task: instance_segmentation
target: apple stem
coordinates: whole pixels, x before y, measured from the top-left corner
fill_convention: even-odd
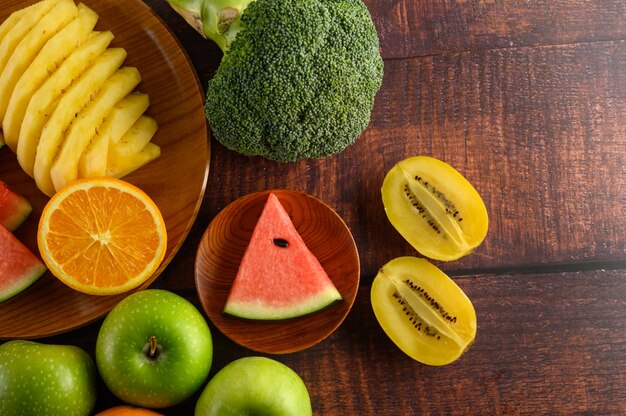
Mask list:
[[[157,347],[157,340],[156,336],[151,336],[150,341],[150,348],[149,353],[150,357],[154,357]]]

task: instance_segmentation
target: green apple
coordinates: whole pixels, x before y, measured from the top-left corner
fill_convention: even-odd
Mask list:
[[[89,415],[96,402],[96,368],[90,356],[83,350],[77,347],[68,345],[50,345],[27,341],[17,340],[7,342],[0,346],[0,415],[5,416],[19,415],[23,416],[34,415],[58,416]]]
[[[159,408],[172,406],[185,400],[200,388],[207,378],[211,367],[213,350],[212,337],[206,321],[194,305],[174,293],[163,290],[152,289],[134,293],[117,304],[106,317],[100,329],[96,343],[96,362],[101,376],[110,391],[125,402],[144,407]]]
[[[195,416],[263,415],[268,416],[305,416],[312,415],[312,411],[310,399],[306,386],[300,377],[289,367],[277,361],[263,357],[246,357],[232,362],[219,371],[209,382],[198,400],[195,410]]]

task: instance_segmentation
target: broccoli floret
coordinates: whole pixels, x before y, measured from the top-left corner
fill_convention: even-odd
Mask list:
[[[318,158],[336,153],[353,143],[368,125],[375,95],[381,86],[384,64],[380,55],[377,33],[368,10],[361,0],[257,0],[240,7],[232,7],[234,0],[215,8],[216,0],[196,1],[196,7],[185,9],[197,18],[185,17],[190,22],[203,22],[194,26],[204,35],[216,41],[224,51],[224,57],[214,77],[209,81],[205,106],[206,114],[216,139],[231,149],[247,155],[257,155],[281,162],[290,162],[306,158]],[[181,12],[180,0],[176,9]]]

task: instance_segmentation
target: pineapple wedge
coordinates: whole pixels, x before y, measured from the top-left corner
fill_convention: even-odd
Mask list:
[[[78,5],[78,16],[74,19],[46,43],[37,56],[23,73],[16,84],[8,104],[2,125],[7,144],[16,151],[18,145],[19,132],[25,112],[31,98],[36,91],[44,82],[75,49],[87,39],[98,19],[98,14],[82,3]]]
[[[0,148],[6,144],[17,154],[18,161],[26,173],[34,178],[39,189],[49,197],[68,183],[80,177],[109,176],[122,177],[160,156],[161,147],[151,142],[158,128],[156,121],[145,114],[150,104],[148,95],[134,90],[141,81],[141,76],[137,68],[122,66],[127,54],[122,47],[109,47],[114,35],[110,32],[95,32],[94,28],[99,18],[98,14],[88,6],[75,0],[40,0],[33,4],[13,12],[0,25]]]
[[[140,152],[152,138],[156,132],[158,128],[157,122],[152,118],[143,114],[132,126],[128,132],[116,143],[110,143],[109,148],[110,156],[114,158],[119,155],[131,155]]]
[[[0,77],[0,120],[3,120],[12,94],[16,84],[19,80],[21,76],[35,58],[47,41],[72,20],[77,16],[77,9],[72,0],[64,0],[42,18],[38,23],[22,40],[17,46],[5,66]],[[7,140],[7,144],[14,152],[16,149],[16,142]],[[10,138],[5,136],[6,140]]]
[[[111,143],[109,149],[107,162],[106,175],[118,178],[122,177],[160,156],[160,147],[150,141],[156,132],[158,127],[156,121],[150,117],[144,115],[140,117],[127,133],[115,144]]]
[[[88,39],[75,50],[40,88],[33,95],[24,114],[20,129],[17,150],[18,160],[23,170],[32,177],[34,176],[34,167],[37,149],[42,131],[44,126],[52,114],[59,99],[63,94],[81,75],[86,69],[90,67],[97,58],[103,54],[113,38],[113,34],[109,32],[92,32]]]
[[[78,177],[96,177],[105,176],[106,172],[108,151],[110,144],[119,142],[121,138],[133,125],[147,109],[149,105],[149,98],[147,94],[135,92],[130,94],[115,105],[112,110],[106,117],[102,124],[86,149],[81,156],[79,163],[78,172]]]
[[[29,10],[35,6],[33,5],[26,8],[20,9],[12,13],[0,26],[0,45],[6,35],[22,18]]]
[[[135,67],[123,67],[115,72],[110,78],[106,80],[92,100],[76,117],[69,128],[58,154],[50,170],[50,174],[54,187],[57,191],[64,186],[78,178],[78,166],[81,155],[101,125],[103,120],[118,102],[131,93],[141,80],[141,75]]]
[[[34,175],[38,188],[48,196],[52,196],[55,192],[50,170],[65,137],[65,130],[75,121],[77,116],[89,102],[108,78],[118,69],[126,57],[126,51],[121,48],[111,48],[101,55],[60,98],[56,108],[43,128],[37,148],[34,167]]]
[[[58,4],[62,0],[44,0],[20,11],[16,11],[17,18],[12,19],[9,17],[3,25],[7,24],[7,30],[0,44],[0,71],[2,71],[14,50],[19,43],[26,35],[41,19],[45,14]],[[6,23],[11,19],[10,26]]]
[[[122,155],[117,155],[111,162],[111,164],[107,165],[106,175],[111,177],[120,178],[127,175],[145,165],[160,156],[161,150],[159,146],[151,142],[150,142],[139,152],[134,154]]]

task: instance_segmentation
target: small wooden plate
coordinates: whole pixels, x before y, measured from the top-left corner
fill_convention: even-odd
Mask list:
[[[142,0],[81,0],[100,15],[95,30],[110,30],[115,36],[110,47],[123,47],[129,53],[123,65],[138,67],[143,79],[136,90],[150,94],[150,106],[146,113],[155,118],[160,128],[152,140],[161,147],[161,157],[123,178],[144,190],[156,203],[164,218],[168,234],[168,246],[165,258],[158,270],[140,289],[147,287],[164,269],[177,252],[185,239],[195,219],[204,195],[209,165],[209,140],[203,108],[204,95],[195,72],[187,56],[172,33]],[[39,281],[15,297],[0,303],[0,339],[21,338],[37,338],[65,332],[94,321],[102,316],[129,293],[115,296],[91,296],[72,290],[47,272]],[[21,169],[13,152],[6,146],[0,150],[0,178],[31,202],[33,211],[28,219],[15,233],[34,253],[38,253],[37,242],[37,227],[42,210],[49,199],[37,189],[34,181]],[[3,0],[0,10],[0,23],[12,12],[31,4],[37,0]]]
[[[339,215],[323,202],[307,194],[286,190],[267,190],[247,195],[238,199],[222,210],[211,222],[204,234],[198,249],[195,265],[196,286],[203,309],[219,330],[236,343],[259,352],[278,354],[295,352],[312,346],[329,336],[344,320],[351,308],[359,288],[360,266],[358,252],[350,231]],[[302,317],[279,321],[253,321],[222,314],[226,300],[257,221],[270,192],[274,192],[290,216],[294,225],[311,251],[316,256],[342,296],[342,300],[321,311]]]

